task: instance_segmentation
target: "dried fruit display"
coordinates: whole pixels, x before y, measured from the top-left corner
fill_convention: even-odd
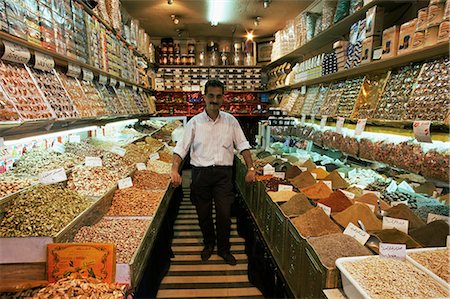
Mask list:
[[[12,102],[7,96],[3,90],[0,83],[0,121],[18,121],[20,118],[20,116],[16,109],[15,105]]]
[[[124,189],[118,189],[114,194],[111,206],[106,215],[115,216],[153,216],[160,202],[164,195],[164,192],[157,192],[139,189],[135,187],[132,187]]]
[[[35,183],[36,183],[36,181],[31,179],[16,177],[12,175],[8,174],[1,174],[0,177],[0,198],[4,197],[8,195],[19,191],[24,188],[28,187]]]
[[[84,196],[95,197],[101,197],[111,189],[112,189],[117,182],[117,181],[122,178],[115,173],[109,170],[105,166],[99,167],[87,167],[85,166],[74,169],[69,176],[67,186],[70,189],[75,191]]]
[[[147,170],[148,170],[161,174],[169,174],[171,173],[172,165],[171,163],[167,163],[162,161],[156,160],[149,160],[147,163]]]
[[[333,116],[336,114],[336,110],[339,104],[339,102],[344,91],[344,86],[345,86],[344,82],[338,82],[331,84],[328,93],[321,106],[318,114],[323,115],[329,116]]]
[[[124,157],[124,159],[130,162],[131,163],[142,163],[146,162],[149,158],[149,155],[153,152],[149,151],[151,150],[151,146],[150,146],[145,142],[135,142],[137,143],[127,145],[126,148],[126,153]]]
[[[308,115],[313,114],[312,111],[316,100],[319,93],[319,87],[317,84],[316,86],[312,86],[308,87],[308,88],[303,106],[300,113],[296,115],[303,114]]]
[[[147,137],[146,136],[145,141],[149,146],[149,148],[151,152],[155,152],[161,148],[164,144],[160,141],[152,137]]]
[[[115,174],[116,176],[121,178],[128,175],[135,167],[133,163],[114,153],[110,152],[107,152],[103,155],[102,160],[103,166],[105,167]]]
[[[353,112],[355,104],[357,98],[360,93],[361,86],[364,80],[364,77],[357,77],[359,78],[350,79],[346,80],[344,85],[342,94],[340,98],[336,113],[337,116],[345,117],[346,118],[350,117]]]
[[[329,85],[328,84],[326,85],[321,85],[319,89],[317,97],[314,103],[310,114],[317,115],[319,114],[320,110],[321,107],[328,94],[329,89]]]
[[[160,174],[147,170],[143,170],[141,171],[136,171],[136,172],[133,178],[133,185],[137,188],[148,190],[166,190],[170,181],[170,176],[165,174]]]
[[[101,99],[99,94],[95,86],[92,82],[85,81],[81,80],[83,81],[79,81],[79,82],[84,93],[86,98],[88,99],[89,104],[94,116],[101,116],[108,115],[108,113],[105,104]]]
[[[126,109],[123,107],[117,95],[114,91],[113,88],[108,86],[97,83],[95,83],[95,85],[97,89],[101,96],[101,97],[105,104],[109,115],[126,115],[127,113]]]
[[[92,117],[96,116],[95,114],[95,110],[91,109],[91,105],[83,91],[77,79],[67,76],[61,72],[56,72],[63,85],[69,94],[77,110],[82,117]]]
[[[360,92],[356,102],[354,111],[351,118],[361,119],[368,118],[373,118],[374,114],[375,114],[378,101],[383,91],[384,86],[388,77],[388,73],[378,75],[366,76],[361,88],[361,92]]]
[[[78,156],[84,159],[86,156],[93,157],[98,157],[103,155],[105,151],[91,144],[86,141],[83,141],[79,143],[66,143],[65,146],[65,153],[70,153]]]

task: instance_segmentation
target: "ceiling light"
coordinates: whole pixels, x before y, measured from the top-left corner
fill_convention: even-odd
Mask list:
[[[173,3],[173,0],[169,0],[166,2],[170,5],[174,4]]]
[[[249,32],[248,31],[246,37],[247,39],[248,40],[253,40],[253,31]]]
[[[263,4],[264,8],[268,8],[271,2],[271,0],[264,0]]]
[[[218,26],[218,21],[213,20],[212,22],[211,20],[211,26],[216,27],[214,26]]]
[[[222,0],[207,0],[208,10],[208,20],[212,26],[217,26],[218,23],[226,23],[232,21],[235,13],[238,9],[237,5],[238,1]]]
[[[257,26],[259,26],[260,22],[262,18],[259,16],[257,16],[254,21],[254,25]]]
[[[178,25],[180,21],[179,20],[176,15],[172,14],[171,17],[171,18],[175,25]]]

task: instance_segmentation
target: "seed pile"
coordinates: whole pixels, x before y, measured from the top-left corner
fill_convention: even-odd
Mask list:
[[[149,160],[147,163],[147,170],[148,170],[161,174],[169,174],[171,173],[172,165],[171,163],[168,163],[157,160]]]
[[[99,197],[103,196],[106,193],[112,188],[120,178],[117,174],[108,170],[105,166],[101,167],[81,167],[73,170],[69,176],[67,186],[70,189],[75,191],[84,196]]]
[[[165,162],[167,163],[171,163],[172,161],[172,155],[164,151],[160,151],[158,152],[159,154],[159,161]]]
[[[130,173],[134,168],[134,164],[127,160],[121,157],[121,156],[111,152],[107,152],[103,155],[102,160],[102,162],[103,166],[110,170],[111,172],[115,173],[116,176],[122,178]]]
[[[151,146],[150,146],[144,142],[138,142],[134,144],[130,144],[126,146],[126,153],[124,157],[124,159],[131,163],[131,164],[140,163],[144,163],[148,159],[151,152]]]
[[[450,284],[450,248],[434,250],[419,252],[414,252],[408,253],[408,256],[417,261],[417,262],[430,270],[445,281]]]
[[[294,196],[291,199],[285,203],[283,203],[280,207],[284,214],[289,217],[298,216],[304,213],[313,208],[306,196],[302,194],[298,194]]]
[[[351,206],[345,210],[339,213],[332,215],[333,219],[340,225],[345,228],[350,222],[357,226],[358,226],[358,220],[361,220],[368,231],[373,230],[380,230],[382,226],[382,222],[377,218],[367,205],[363,204],[358,204],[358,203]]]
[[[114,194],[111,206],[106,215],[123,216],[152,216],[156,209],[164,194],[163,192],[156,192],[144,190],[139,189],[134,187],[123,189],[118,189]]]

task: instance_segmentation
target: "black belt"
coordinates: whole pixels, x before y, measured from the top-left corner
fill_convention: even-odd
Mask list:
[[[226,169],[231,168],[234,166],[218,165],[214,165],[202,167],[198,167],[198,166],[191,165],[192,168],[195,169],[215,169],[213,168],[220,169]]]

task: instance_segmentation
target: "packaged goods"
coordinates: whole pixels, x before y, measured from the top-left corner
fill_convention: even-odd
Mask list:
[[[450,35],[450,21],[443,21],[439,26],[439,28],[437,42],[447,42]]]
[[[302,236],[307,237],[316,237],[333,234],[334,233],[341,233],[341,231],[337,225],[333,223],[330,219],[321,208],[317,207],[307,211],[303,214],[298,217],[294,218],[292,221],[295,226]]]
[[[412,45],[413,50],[416,50],[421,48],[425,46],[425,30],[423,31],[418,31],[414,32],[413,36]]]
[[[297,194],[289,199],[289,200],[281,205],[280,208],[287,217],[295,217],[300,215],[303,214],[309,210],[313,208],[306,196],[302,194]]]
[[[358,220],[362,221],[367,231],[380,230],[382,226],[382,222],[378,219],[368,206],[364,204],[355,203],[345,210],[339,213],[332,215],[333,219],[340,225],[345,228],[350,222],[359,227]]]
[[[384,7],[374,6],[370,8],[369,8],[366,13],[366,23],[365,32],[366,38],[368,38],[374,36],[379,36],[382,34],[383,26]]]
[[[423,246],[428,247],[439,247],[446,246],[446,242],[450,227],[448,223],[442,220],[438,220],[431,222],[426,225],[416,229],[408,231],[411,237]]]
[[[382,53],[382,59],[390,58],[393,57],[397,56],[398,45],[399,39],[399,33],[400,29],[399,26],[393,26],[383,31],[382,44],[383,48]]]
[[[450,248],[445,249],[427,250],[428,251],[412,252],[408,253],[408,256],[423,266],[428,269],[448,283],[450,283],[450,267],[447,265],[450,265]]]
[[[362,41],[361,60],[361,64],[372,62],[373,55],[375,48],[379,47],[381,44],[381,38],[378,36],[370,36],[372,37],[368,37]]]
[[[412,47],[413,35],[415,31],[417,23],[417,18],[405,23],[400,26],[399,40],[398,47],[398,53],[399,55],[405,53],[406,53],[412,50]]]
[[[427,27],[436,26],[437,26],[443,21],[444,17],[445,4],[443,3],[437,3],[431,4],[428,7],[427,23]]]
[[[425,31],[425,29],[429,26],[427,25],[428,21],[428,7],[427,7],[420,9],[418,12],[418,14],[416,26],[416,31]]]
[[[338,0],[336,7],[336,9],[333,22],[335,24],[337,23],[349,15],[350,9],[350,0]]]
[[[131,188],[119,189],[115,191],[111,206],[106,215],[115,216],[153,216],[164,194],[163,192],[157,192],[139,189],[135,187],[129,187]]]
[[[331,212],[334,213],[340,212],[348,208],[349,207],[353,204],[340,190],[334,192],[327,198],[322,199],[317,202],[331,208]]]
[[[436,44],[438,40],[439,26],[431,26],[433,27],[428,27],[425,31],[425,36],[424,45],[425,47],[432,46]]]
[[[325,0],[324,2],[323,0],[322,17],[322,31],[324,31],[331,27],[333,23],[334,16],[336,7],[336,2],[333,0]]]
[[[321,181],[313,185],[301,189],[299,190],[309,198],[314,199],[323,199],[328,197],[331,195],[332,191],[326,184]]]

